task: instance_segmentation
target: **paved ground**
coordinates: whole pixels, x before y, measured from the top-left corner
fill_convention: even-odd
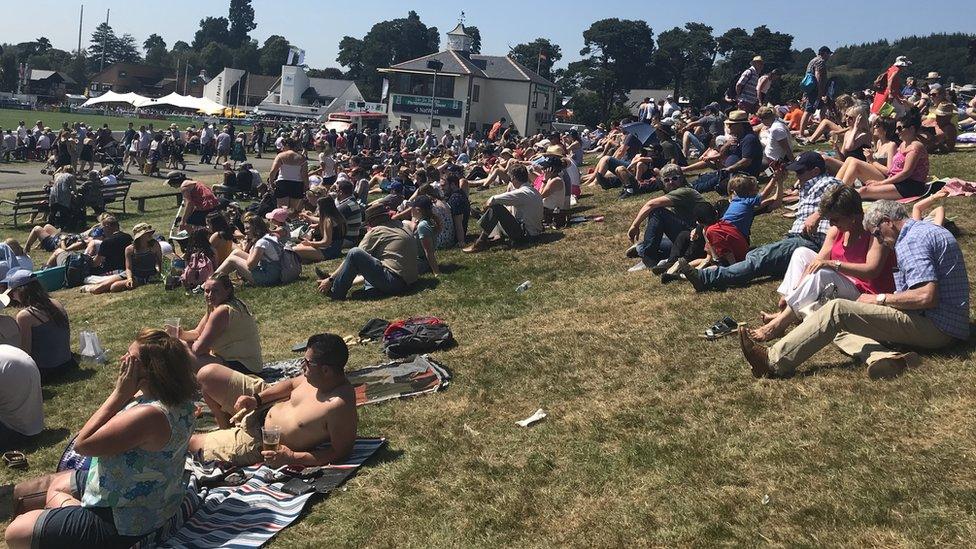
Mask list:
[[[47,180],[48,176],[41,174],[40,170],[44,167],[44,163],[34,162],[25,163],[19,162],[6,163],[0,162],[0,190],[41,188]],[[212,175],[217,172],[211,166],[200,166],[198,162],[199,156],[187,155],[186,159],[188,163],[186,172],[188,176],[192,177],[196,174],[203,175]],[[265,179],[269,170],[274,156],[267,152],[261,160],[249,156],[249,161],[260,171]],[[159,180],[135,173],[135,169],[133,166],[133,174],[129,177],[135,181],[152,180]]]

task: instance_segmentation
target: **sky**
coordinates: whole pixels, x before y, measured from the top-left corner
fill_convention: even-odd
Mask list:
[[[735,26],[750,30],[765,23],[772,30],[793,34],[795,49],[839,46],[937,32],[973,32],[976,15],[976,0],[941,0],[937,15],[916,0],[887,0],[881,10],[875,1],[828,0],[790,5],[784,1],[750,0],[643,1],[623,0],[530,2],[506,0],[467,2],[429,0],[410,4],[391,0],[354,1],[342,0],[252,0],[258,28],[250,34],[261,43],[272,34],[281,34],[306,51],[306,63],[313,68],[337,67],[338,42],[346,35],[362,38],[375,22],[405,16],[412,5],[426,25],[439,28],[442,47],[446,41],[443,34],[455,26],[463,8],[466,23],[480,27],[483,54],[504,55],[511,46],[544,36],[562,47],[563,57],[557,68],[578,59],[583,43],[582,33],[592,22],[605,18],[644,19],[656,34],[689,21],[702,22],[714,28],[716,36]],[[153,32],[162,35],[169,47],[179,40],[190,42],[203,16],[226,16],[229,0],[30,0],[5,11],[0,21],[0,42],[15,43],[47,36],[56,48],[73,50],[77,47],[79,10],[84,3],[82,46],[86,48],[91,34],[110,9],[110,23],[117,34],[130,33],[141,43]]]

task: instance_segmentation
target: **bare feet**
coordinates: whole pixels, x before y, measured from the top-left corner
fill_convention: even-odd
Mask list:
[[[323,294],[330,295],[333,284],[333,280],[331,276],[318,281],[318,291]]]
[[[778,314],[761,311],[759,317],[762,323],[766,324],[770,322],[778,316]]]
[[[768,350],[751,339],[748,330],[744,327],[739,327],[740,344],[744,357],[750,365],[754,377],[759,378],[770,376],[771,372],[768,357]]]

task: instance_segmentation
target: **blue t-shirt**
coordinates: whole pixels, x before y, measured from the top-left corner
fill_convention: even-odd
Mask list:
[[[749,166],[739,171],[755,177],[762,171],[763,147],[759,139],[754,132],[749,131],[735,146],[731,148],[725,162],[725,166],[728,167],[736,163],[743,158],[748,158],[752,160]]]
[[[744,237],[749,238],[756,208],[761,204],[762,200],[761,196],[758,195],[750,197],[734,197],[730,199],[730,203],[722,218],[735,226]]]

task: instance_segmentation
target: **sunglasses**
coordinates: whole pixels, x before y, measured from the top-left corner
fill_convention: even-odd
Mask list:
[[[682,177],[678,177],[672,176],[670,177],[666,177],[662,178],[663,183],[664,182],[680,182]]]

